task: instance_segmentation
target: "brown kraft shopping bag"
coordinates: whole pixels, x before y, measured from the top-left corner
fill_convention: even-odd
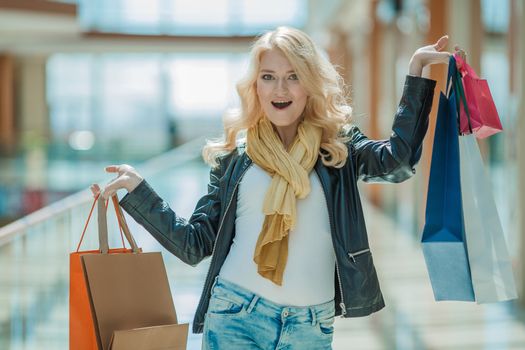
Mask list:
[[[186,344],[188,329],[188,324],[178,324],[164,263],[160,252],[141,253],[130,233],[133,253],[129,254],[113,253],[108,249],[107,227],[105,206],[103,200],[99,198],[99,235],[101,254],[84,254],[81,258],[99,349],[104,350],[111,349],[113,338],[113,350],[126,348],[125,342],[133,342],[133,349],[151,350],[156,349],[186,349]],[[121,208],[117,208],[121,216]]]
[[[127,350],[131,349],[138,350],[186,350],[186,346],[188,334],[188,324],[176,324],[172,325],[150,327],[131,329],[132,330],[114,331],[111,343],[111,350]]]

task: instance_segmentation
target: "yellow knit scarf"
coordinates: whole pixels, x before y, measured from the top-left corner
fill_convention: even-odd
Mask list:
[[[296,198],[305,198],[310,192],[309,174],[317,160],[322,136],[322,129],[305,120],[299,124],[296,136],[289,152],[285,149],[283,144],[274,130],[271,123],[266,117],[262,117],[256,125],[248,129],[246,153],[253,161],[272,176],[272,180],[264,198],[263,211],[265,218],[256,246],[253,259],[258,266],[258,274],[281,286],[288,255],[288,232],[295,227],[296,219]]]

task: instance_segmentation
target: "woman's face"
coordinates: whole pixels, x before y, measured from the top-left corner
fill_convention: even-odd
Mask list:
[[[275,126],[280,127],[298,125],[306,104],[307,98],[307,94],[288,60],[280,50],[276,49],[272,49],[262,53],[257,83],[257,92],[260,104],[265,114],[268,118]]]

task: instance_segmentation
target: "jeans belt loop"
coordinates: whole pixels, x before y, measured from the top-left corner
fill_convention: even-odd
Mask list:
[[[312,326],[315,326],[317,322],[316,312],[314,307],[310,307],[309,310],[310,308],[311,317],[312,321],[310,322],[312,322]]]
[[[260,297],[258,295],[254,295],[246,311],[248,312],[246,313],[251,313],[254,308]]]

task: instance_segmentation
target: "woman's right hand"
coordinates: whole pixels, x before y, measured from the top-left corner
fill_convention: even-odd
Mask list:
[[[111,181],[106,185],[102,191],[102,196],[106,199],[110,198],[113,195],[120,189],[126,189],[128,193],[133,191],[143,180],[142,176],[131,166],[126,164],[120,165],[112,165],[105,168],[105,171],[111,173],[118,173],[117,177]],[[93,184],[90,188],[94,195],[96,196],[101,193],[100,188],[98,184]]]

